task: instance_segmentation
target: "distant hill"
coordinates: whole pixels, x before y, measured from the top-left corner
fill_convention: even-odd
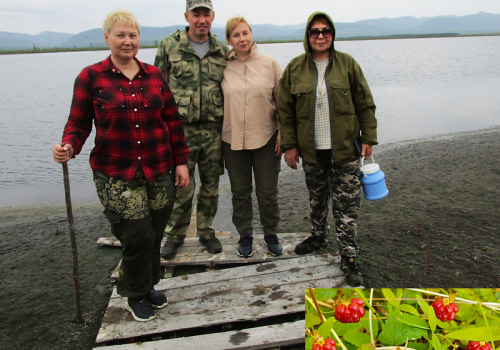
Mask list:
[[[18,49],[33,48],[33,44],[34,45],[41,48],[44,47],[51,47],[60,46],[61,43],[69,39],[75,35],[71,34],[53,32],[46,31],[41,33],[37,35],[33,35],[16,33],[6,32],[0,32],[0,49],[6,50],[13,49]]]
[[[371,19],[349,23],[335,22],[337,38],[401,35],[436,34],[452,33],[463,34],[500,33],[500,14],[493,14],[481,12],[473,15],[426,17],[419,18],[408,16],[404,17]],[[101,28],[84,31],[75,35],[51,32],[43,32],[37,35],[32,35],[4,32],[0,32],[0,50],[31,49],[34,45],[41,48],[64,47],[74,47],[105,46],[103,32]],[[276,40],[303,39],[305,30],[305,23],[300,24],[278,26],[270,24],[257,24],[252,26],[254,40]],[[162,39],[177,29],[183,29],[185,24],[165,27],[155,27],[141,26],[141,44],[151,44]],[[225,40],[224,25],[214,25],[212,31],[221,40]]]

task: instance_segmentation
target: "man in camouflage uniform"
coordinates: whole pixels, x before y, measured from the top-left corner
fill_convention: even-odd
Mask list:
[[[223,69],[226,65],[227,47],[218,40],[210,31],[214,16],[211,0],[187,0],[185,18],[190,25],[181,31],[178,30],[162,40],[158,49],[154,65],[161,69],[175,97],[179,112],[182,117],[187,144],[189,148],[189,160],[188,167],[190,178],[190,184],[186,189],[177,191],[173,211],[167,227],[167,242],[162,250],[162,257],[167,259],[175,256],[178,247],[182,246],[190,222],[195,185],[195,168],[197,163],[201,184],[197,200],[197,232],[201,243],[205,244],[207,251],[214,254],[222,251],[221,242],[216,238],[212,222],[217,212],[219,177],[223,172],[221,134],[223,114],[223,98],[220,85],[223,77]]]

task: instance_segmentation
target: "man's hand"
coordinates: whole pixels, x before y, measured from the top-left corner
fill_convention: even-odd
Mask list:
[[[286,150],[285,153],[285,160],[288,166],[293,169],[296,170],[297,170],[297,165],[299,161],[299,154],[297,148],[292,148],[294,149]]]
[[[363,142],[362,147],[361,156],[362,156],[366,157],[363,159],[367,160],[371,157],[372,153],[372,146],[367,144],[364,144]]]
[[[182,189],[186,188],[189,184],[190,183],[189,178],[189,173],[187,167],[187,165],[180,165],[176,167],[175,174],[175,185]]]
[[[71,144],[66,144],[63,146],[59,145],[61,144],[56,144],[53,149],[53,157],[56,162],[60,163],[64,163],[68,161],[72,158],[74,152],[73,148]]]

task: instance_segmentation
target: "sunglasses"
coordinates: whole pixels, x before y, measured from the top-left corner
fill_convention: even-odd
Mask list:
[[[308,31],[310,38],[317,39],[321,33],[322,34],[324,38],[329,38],[333,36],[334,30],[330,28],[326,28],[321,31],[318,29],[312,29]]]

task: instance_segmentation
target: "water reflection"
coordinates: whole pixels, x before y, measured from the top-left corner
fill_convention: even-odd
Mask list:
[[[353,41],[335,42],[336,48],[353,56],[362,67],[375,99],[379,124],[379,141],[383,143],[435,134],[478,129],[500,124],[500,105],[497,95],[500,90],[500,37],[470,37],[466,38],[447,38]],[[70,107],[73,82],[82,68],[106,58],[109,51],[0,56],[0,74],[3,78],[0,87],[0,207],[28,204],[63,202],[61,166],[52,160],[51,151],[54,143],[60,140]],[[92,133],[78,158],[70,162],[72,195],[75,202],[97,202],[88,161],[88,156],[93,145],[94,133]],[[290,59],[304,52],[302,43],[259,45],[259,50],[276,58],[284,69]],[[138,58],[150,64],[154,61],[155,49],[144,49],[139,51]],[[222,183],[228,183],[225,176]]]

